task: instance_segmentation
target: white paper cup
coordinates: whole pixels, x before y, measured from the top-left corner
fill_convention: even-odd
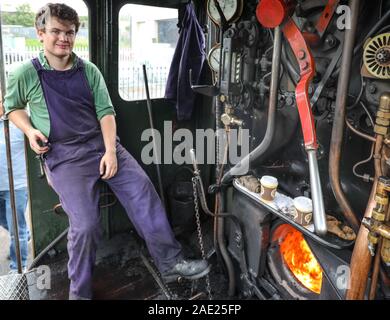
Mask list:
[[[293,200],[295,210],[294,215],[294,221],[304,226],[306,226],[310,224],[312,220],[313,205],[311,199],[306,197],[298,197]]]
[[[278,184],[278,179],[272,176],[263,176],[260,180],[261,186],[261,190],[260,195],[261,199],[267,202],[272,202],[275,198],[276,193]]]

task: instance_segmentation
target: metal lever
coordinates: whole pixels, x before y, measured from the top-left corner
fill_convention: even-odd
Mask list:
[[[189,80],[191,88],[194,92],[207,96],[214,97],[219,95],[220,91],[219,87],[215,86],[205,85],[195,85],[193,81],[192,74],[192,69],[190,69],[189,72]]]
[[[288,0],[261,0],[257,8],[256,14],[259,21],[264,27],[271,28],[281,26],[284,34],[290,45],[299,64],[301,78],[296,87],[296,98],[306,150],[308,155],[313,206],[313,215],[315,228],[315,232],[321,236],[327,233],[326,219],[321,185],[316,152],[318,147],[316,139],[315,125],[309,98],[308,89],[315,72],[315,66],[314,59],[303,35],[291,17],[291,15],[294,11],[295,7],[293,2]]]
[[[307,150],[309,163],[310,177],[311,192],[313,201],[313,218],[314,222],[315,230],[317,234],[323,235],[327,233],[327,228],[325,212],[322,189],[321,185],[317,159],[316,150]]]
[[[198,165],[197,163],[195,151],[196,150],[192,149],[190,151],[191,160],[194,168],[194,173],[197,174],[199,173]]]
[[[45,177],[44,164],[42,157],[42,155],[36,155],[35,158],[36,159],[39,161],[40,175],[39,173],[38,178],[42,179],[43,178]]]
[[[237,137],[238,144],[237,142],[238,146],[242,146],[243,144],[243,139],[242,126],[241,124],[238,128],[238,139]]]

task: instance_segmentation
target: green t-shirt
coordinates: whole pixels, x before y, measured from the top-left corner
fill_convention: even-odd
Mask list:
[[[7,91],[4,103],[6,114],[18,109],[23,109],[28,106],[32,125],[43,133],[47,137],[49,137],[50,131],[50,117],[37,72],[31,61],[28,61],[23,63],[10,72],[7,84]],[[107,89],[106,84],[102,75],[98,68],[91,62],[84,60],[86,78],[93,93],[93,97],[96,110],[97,119],[100,121],[105,115],[116,115]],[[45,70],[53,70],[48,63],[42,50],[37,57]],[[72,57],[73,61],[73,67],[75,67],[79,58],[73,53]]]

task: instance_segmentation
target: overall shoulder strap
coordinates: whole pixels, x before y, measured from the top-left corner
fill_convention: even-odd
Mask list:
[[[77,67],[75,68],[80,69],[85,69],[85,64],[82,58],[78,57],[77,59],[78,59],[77,63]]]
[[[31,60],[31,61],[33,65],[37,71],[38,72],[43,70],[43,67],[40,62],[38,58],[35,58]]]

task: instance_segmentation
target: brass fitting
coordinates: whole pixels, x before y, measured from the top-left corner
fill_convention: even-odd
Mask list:
[[[386,112],[379,110],[377,113],[377,117],[379,117],[385,119],[390,119],[390,112]]]
[[[369,232],[368,237],[369,243],[373,246],[375,246],[378,242],[379,239],[377,235],[373,232]]]
[[[390,240],[390,225],[386,223],[379,223],[374,220],[371,218],[364,218],[362,222],[365,227],[371,232],[369,233],[374,233],[375,235],[368,236],[373,238],[378,238],[378,236],[382,236],[386,239]]]
[[[376,191],[375,200],[376,204],[372,212],[371,218],[363,218],[362,224],[369,230],[368,239],[368,247],[370,251],[371,255],[375,256],[375,248],[378,242],[380,237],[388,238],[390,235],[390,227],[385,224],[386,217],[387,207],[389,203],[389,199],[388,192],[390,192],[390,181],[387,177],[381,176],[378,180]]]
[[[380,126],[387,127],[390,125],[390,121],[389,119],[377,117],[376,120],[376,124]]]
[[[243,121],[239,119],[234,117],[231,122],[232,124],[238,126],[238,127],[242,127],[243,123]]]
[[[376,194],[383,197],[387,197],[388,198],[387,192],[390,192],[390,179],[386,177],[382,176],[378,178],[378,184]]]
[[[378,111],[376,117],[376,123],[374,129],[375,133],[379,135],[386,135],[389,133],[390,119],[390,93],[383,93],[381,96]]]
[[[368,239],[368,247],[371,254],[373,257],[375,254],[375,248],[379,241],[379,237],[383,237],[382,246],[380,254],[382,259],[387,266],[390,266],[390,225],[384,222],[380,222],[372,218],[363,218],[362,224],[369,230]]]
[[[372,217],[363,219],[362,224],[369,230],[368,239],[368,249],[373,257],[375,254],[375,249],[380,237],[383,237],[381,250],[380,254],[382,259],[387,266],[390,266],[390,226],[386,220],[386,209],[389,204],[389,199],[388,192],[390,192],[390,179],[381,176],[378,181],[375,198],[376,204],[375,208],[372,212]],[[390,93],[386,92],[381,95],[378,109],[376,117],[376,123],[374,129],[376,134],[385,136],[384,142],[388,147],[390,144],[389,130],[390,122]]]
[[[233,115],[233,110],[231,106],[226,106],[225,109],[225,113],[221,116],[221,120],[223,124],[227,127],[235,126],[242,127],[243,123],[244,122]]]
[[[379,109],[379,111],[388,112],[386,113],[390,112],[390,92],[385,92],[387,93],[383,93],[380,98]]]
[[[386,213],[383,211],[379,211],[373,210],[372,214],[372,218],[377,221],[383,222],[385,221]]]
[[[383,261],[386,265],[386,266],[390,267],[390,240],[388,239],[383,239],[382,245],[381,256]]]
[[[376,203],[381,205],[386,206],[389,202],[389,198],[386,196],[384,196],[380,194],[376,194],[375,199]]]
[[[388,134],[388,128],[386,127],[384,127],[380,125],[376,124],[374,128],[374,132],[379,135],[383,135],[384,136]]]
[[[377,233],[384,238],[390,240],[390,225],[385,223],[380,223],[375,231]]]

